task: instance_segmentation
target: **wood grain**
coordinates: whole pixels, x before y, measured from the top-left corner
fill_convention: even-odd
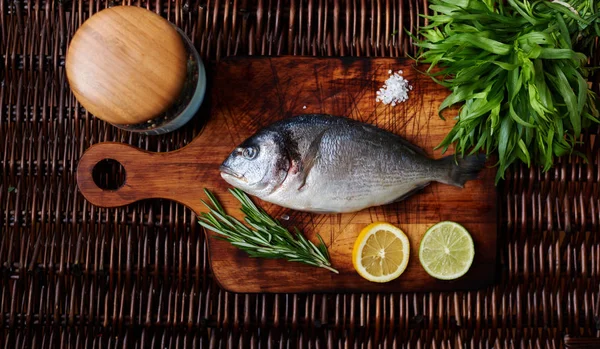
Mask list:
[[[341,58],[323,59],[283,57],[231,59],[222,61],[216,68],[212,85],[212,112],[204,130],[191,144],[179,150],[167,153],[150,153],[117,143],[103,143],[92,146],[83,156],[78,166],[78,184],[83,195],[94,205],[114,207],[147,198],[165,198],[181,202],[199,213],[205,210],[200,202],[205,187],[215,191],[230,214],[237,214],[239,205],[227,192],[228,185],[219,176],[218,166],[236,146],[259,129],[279,119],[305,113],[325,113],[350,117],[398,133],[436,158],[443,156],[440,151],[433,150],[452,126],[452,122],[439,119],[436,109],[448,93],[419,72],[408,61],[392,59],[363,59]],[[434,183],[421,192],[402,202],[348,214],[321,215],[297,212],[259,201],[274,217],[290,217],[284,223],[290,226],[296,226],[315,242],[317,233],[322,236],[329,248],[334,266],[340,271],[339,276],[324,270],[289,262],[249,258],[245,253],[220,240],[209,239],[210,263],[215,277],[223,288],[236,292],[266,292],[361,291],[386,292],[473,289],[489,284],[494,278],[496,262],[497,218],[493,169],[486,169],[477,181],[468,182],[464,189]],[[360,230],[373,221],[386,221],[397,225],[406,232],[411,243],[411,255],[408,268],[400,278],[385,284],[369,283],[353,271],[351,260],[352,247]],[[441,220],[452,220],[463,224],[472,234],[476,248],[475,261],[471,269],[463,278],[451,282],[435,280],[425,273],[418,261],[418,244],[427,228]],[[394,107],[386,106],[375,102],[375,93],[384,82],[390,70],[401,70],[414,87],[408,102]],[[93,168],[100,161],[107,158],[115,159],[123,165],[127,173],[125,183],[119,190],[109,191],[98,188],[92,179]]]
[[[186,54],[182,38],[175,28],[167,20],[152,12],[138,7],[126,6],[117,6],[100,11],[85,22],[75,34],[69,46],[66,58],[66,71],[70,86],[76,98],[89,112],[106,121],[115,124],[135,124],[149,120],[164,112],[174,102],[181,92],[186,75]]]

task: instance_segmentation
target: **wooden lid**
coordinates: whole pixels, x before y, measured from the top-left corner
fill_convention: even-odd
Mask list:
[[[154,13],[138,7],[126,6],[118,6],[101,11],[86,21],[75,34],[69,47],[66,58],[66,73],[72,90],[76,98],[90,113],[112,124],[135,124],[147,121],[161,114],[174,102],[181,92],[186,76],[187,57],[182,38],[175,28],[165,19]]]

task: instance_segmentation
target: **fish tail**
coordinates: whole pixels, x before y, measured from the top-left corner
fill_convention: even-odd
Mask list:
[[[457,158],[453,155],[445,157],[439,160],[444,166],[444,168],[449,169],[444,171],[447,175],[439,180],[440,182],[462,188],[467,181],[476,179],[479,173],[485,165],[486,159],[486,154],[474,154],[476,155],[471,155],[464,158]]]

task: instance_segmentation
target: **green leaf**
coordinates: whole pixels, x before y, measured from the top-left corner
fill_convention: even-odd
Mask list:
[[[516,64],[515,64],[498,61],[494,61],[490,62],[492,63],[502,68],[502,69],[511,71],[518,68],[520,66]]]
[[[520,70],[519,68],[513,70],[508,72],[507,79],[508,102],[512,102],[516,96],[519,92],[522,84]]]
[[[542,32],[538,31],[534,31],[520,36],[518,38],[518,43],[526,43],[531,45],[535,44],[536,45],[544,45],[551,44],[555,43],[555,40],[550,33]]]
[[[472,155],[479,152],[479,151],[485,144],[488,138],[488,135],[484,133],[480,136],[478,141],[477,143],[469,153],[469,155]]]
[[[472,0],[453,0],[449,1],[447,0],[443,2],[447,4],[452,4],[462,8],[466,8],[470,6],[472,4]]]
[[[529,152],[525,143],[522,139],[519,139],[518,141],[518,145],[522,153],[525,157],[526,158],[525,161],[528,167],[530,167],[531,163]]]
[[[446,44],[459,45],[465,44],[466,45],[471,45],[492,53],[501,55],[505,55],[509,53],[512,48],[511,46],[497,41],[473,34],[467,33],[462,34],[458,34],[448,38],[445,41]]]
[[[571,124],[573,128],[575,138],[578,138],[581,132],[581,118],[577,111],[577,102],[576,97],[566,77],[560,68],[555,65],[554,70],[558,81],[561,86],[558,90],[559,94],[563,97],[563,99],[568,111]]]
[[[587,101],[588,90],[588,86],[586,81],[585,81],[581,75],[577,74],[576,75],[577,80],[578,84],[577,103],[577,112],[578,116],[583,114],[584,107]]]
[[[585,112],[584,111],[583,115],[585,118],[590,120],[596,123],[600,123],[600,119],[596,117],[595,118],[592,114]]]
[[[439,13],[447,15],[451,15],[456,11],[460,11],[461,9],[460,7],[449,4],[443,4],[445,5],[439,4],[440,5],[433,4],[428,7],[432,10]]]
[[[562,16],[559,15],[555,16],[560,32],[561,36],[560,34],[559,40],[561,40],[561,45],[564,47],[571,47],[572,45],[571,39],[569,33],[569,31]]]
[[[550,112],[545,105],[541,100],[537,87],[534,83],[529,83],[527,89],[529,97],[529,103],[532,109],[531,112],[536,113],[544,120],[548,120],[546,114]]]
[[[547,150],[546,149],[545,162],[545,167],[546,167],[550,168],[552,163],[553,149],[551,148]],[[554,136],[554,130],[550,129],[548,133],[547,138],[546,144],[551,145],[553,144]]]
[[[512,127],[513,123],[511,118],[504,118],[501,124],[498,141],[498,149],[500,161],[501,165],[502,164],[506,163],[506,157],[507,153],[511,151],[509,144],[509,138],[512,133]]]
[[[543,68],[543,64],[541,59],[537,59],[533,61],[534,69],[534,75],[535,73],[534,83],[538,98],[544,109],[551,113],[554,109],[552,94],[548,86],[545,81]]]
[[[562,156],[569,154],[572,148],[566,141],[562,140],[563,141],[555,142],[553,144],[553,150],[555,155],[559,157]]]
[[[555,60],[561,59],[574,60],[580,62],[585,60],[585,56],[570,49],[546,48],[542,48],[538,58],[545,59],[557,59]]]
[[[441,104],[439,108],[440,112],[449,107],[455,104],[463,101],[472,96],[473,90],[472,86],[467,86],[463,85],[454,90]]]
[[[539,24],[540,21],[534,18],[530,12],[530,10],[527,5],[526,3],[516,2],[518,1],[512,0],[508,0],[508,2],[512,7],[514,9],[524,18],[531,24],[535,26],[535,25]]]

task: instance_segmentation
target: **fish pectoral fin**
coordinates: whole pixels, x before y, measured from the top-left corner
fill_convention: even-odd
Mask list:
[[[390,202],[391,203],[402,201],[415,194],[420,191],[426,187],[431,183],[429,181],[428,183],[421,185],[419,185],[414,188],[410,190],[406,193],[397,198]]]
[[[302,164],[300,174],[301,184],[298,188],[299,191],[303,189],[306,183],[308,176],[314,165],[320,156],[320,149],[321,143],[326,133],[328,132],[329,128],[327,128],[320,133],[319,133],[311,143],[306,154],[302,159]]]

